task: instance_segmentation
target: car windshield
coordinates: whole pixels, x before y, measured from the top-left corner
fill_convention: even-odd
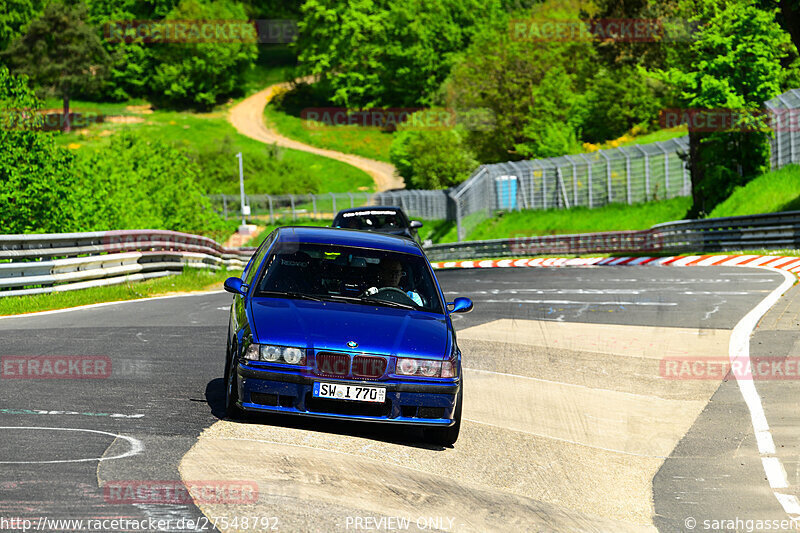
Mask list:
[[[399,230],[404,229],[406,225],[401,215],[395,211],[383,211],[373,210],[371,211],[365,211],[342,213],[336,225],[337,227],[353,229],[368,230]]]
[[[274,296],[338,300],[420,310],[441,314],[443,309],[439,293],[426,259],[420,256],[390,251],[324,244],[294,243],[280,243],[266,260],[266,265],[257,285],[256,296]]]

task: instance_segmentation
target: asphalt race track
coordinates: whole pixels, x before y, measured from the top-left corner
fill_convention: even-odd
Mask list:
[[[473,313],[454,316],[465,366],[464,423],[456,446],[446,449],[425,444],[418,430],[400,427],[263,416],[247,423],[224,420],[222,373],[230,295],[209,293],[116,304],[26,317],[0,319],[0,355],[3,361],[0,393],[0,531],[18,530],[9,519],[45,520],[122,518],[168,522],[168,531],[703,531],[703,520],[788,520],[766,479],[748,410],[734,379],[665,379],[664,358],[727,359],[731,329],[785,279],[779,272],[746,268],[591,267],[452,270],[437,273],[448,299],[464,295],[476,301]],[[756,383],[789,484],[783,491],[797,496],[800,483],[800,397],[795,379]],[[108,489],[143,482],[181,482],[195,487],[217,482],[256,488],[255,497],[223,502],[211,498],[192,501],[124,500]],[[797,354],[799,298],[794,287],[764,317],[751,341],[751,356],[783,357]],[[101,366],[87,379],[46,379],[9,375],[6,360],[26,356],[91,356]],[[46,521],[40,530],[66,530]]]

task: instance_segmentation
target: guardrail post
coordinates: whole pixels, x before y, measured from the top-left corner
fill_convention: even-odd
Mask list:
[[[273,201],[271,196],[267,194],[267,197],[269,205],[269,218],[270,224],[274,224],[275,222],[273,207]]]
[[[354,199],[352,193],[348,193],[350,192],[347,193],[350,199],[350,207],[353,208],[354,206]]]
[[[335,218],[336,212],[337,214],[336,202],[336,198],[335,193],[330,193],[330,194],[332,198],[332,207],[333,215]]]
[[[227,220],[228,218],[227,199],[225,194],[222,195],[223,205],[223,216],[224,220]]]
[[[316,195],[311,194],[308,196],[311,196],[312,204],[314,219],[317,219],[317,212],[316,199]]]
[[[292,216],[292,221],[296,221],[295,201],[294,195],[289,195],[290,197]]]

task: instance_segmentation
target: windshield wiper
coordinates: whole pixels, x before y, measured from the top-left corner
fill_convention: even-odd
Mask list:
[[[404,309],[417,310],[416,306],[409,304],[405,304],[397,302],[375,298],[367,297],[358,298],[359,301],[385,305],[389,307],[401,308]]]
[[[323,298],[303,293],[298,292],[262,291],[258,293],[258,296],[271,296],[284,298],[297,299],[307,300],[320,302],[324,301]]]

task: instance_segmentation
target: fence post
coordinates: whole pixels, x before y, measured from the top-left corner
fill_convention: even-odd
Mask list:
[[[316,195],[312,194],[308,194],[311,198],[314,217],[314,219],[317,219],[317,214],[316,199]]]
[[[631,187],[630,176],[631,172],[630,167],[630,158],[629,154],[620,147],[617,149],[625,156],[626,162],[626,188],[627,202],[629,205],[632,203],[631,194]]]
[[[645,201],[649,201],[650,193],[650,175],[649,156],[647,152],[639,144],[634,146],[644,155],[645,175]]]
[[[590,160],[583,154],[578,154],[583,160],[587,166],[588,193],[588,206],[590,209],[593,208],[592,173],[592,165]]]
[[[296,221],[295,201],[294,195],[290,195],[291,208],[292,214],[292,221]]]
[[[350,199],[350,208],[353,208],[354,206],[354,199],[352,193],[349,192],[347,193]]]
[[[788,129],[789,141],[789,163],[793,163],[796,162],[795,151],[794,132],[794,128],[790,126]],[[791,107],[785,100],[783,95],[776,96],[780,102],[785,106],[788,111]],[[784,120],[784,128],[778,127],[778,131],[776,133],[776,139],[779,134],[784,134],[784,131],[786,122]],[[791,124],[791,121],[788,122]]]
[[[274,224],[275,223],[273,207],[273,201],[271,196],[267,194],[267,198],[269,203],[269,218],[270,224]]]
[[[654,144],[660,149],[661,149],[664,157],[664,170],[665,178],[664,182],[665,186],[664,198],[667,199],[669,198],[669,153],[663,146],[660,142]]]
[[[223,205],[223,210],[224,220],[227,220],[228,218],[227,200],[227,196],[224,194],[222,195]]]
[[[546,168],[542,165],[542,203],[543,209],[547,209],[547,179],[546,181],[547,172]]]
[[[333,216],[335,217],[337,213],[336,204],[336,198],[335,193],[330,193],[330,194],[332,198],[332,206]]]
[[[460,242],[462,241],[464,237],[463,226],[461,216],[461,211],[459,201],[460,200],[454,197],[455,210],[455,214],[457,234],[457,241]]]
[[[611,164],[610,159],[603,150],[597,151],[606,161],[607,187],[607,199],[606,203],[608,204],[612,203],[613,199],[612,187]]]
[[[556,165],[557,187],[556,195],[558,199],[563,197],[564,206],[566,209],[570,209],[569,199],[567,194],[562,175],[561,168]],[[559,197],[559,191],[562,194]]]
[[[570,163],[572,167],[573,181],[573,206],[577,206],[579,202],[578,197],[578,191],[577,172],[576,165],[573,159],[569,155],[565,155],[565,157]]]

